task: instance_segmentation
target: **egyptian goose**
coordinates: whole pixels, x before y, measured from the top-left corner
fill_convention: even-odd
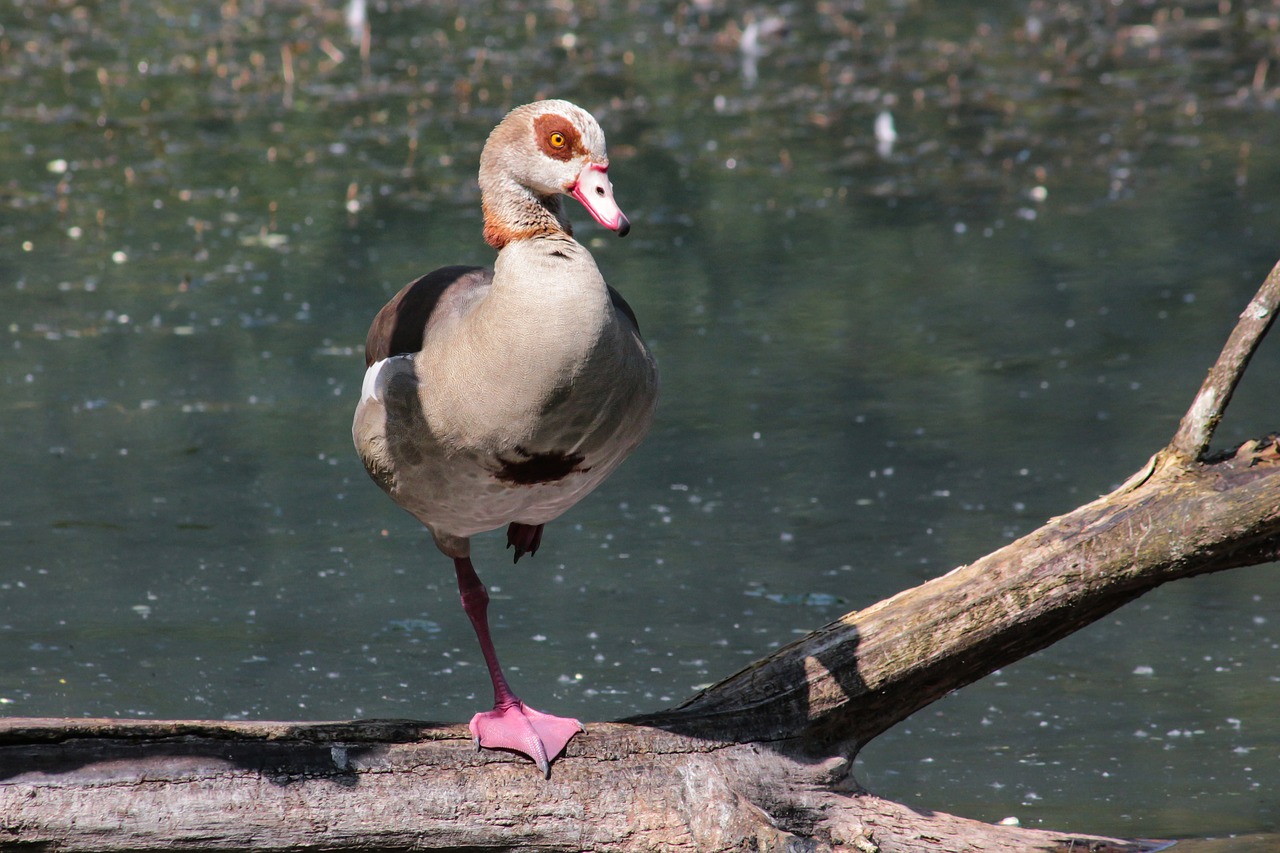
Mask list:
[[[603,132],[591,114],[564,100],[547,100],[515,108],[491,133],[481,155],[479,176],[486,242],[499,252],[493,267],[445,266],[407,285],[375,316],[366,341],[367,370],[353,424],[353,440],[369,474],[396,502],[426,526],[440,550],[453,560],[463,607],[473,625],[493,683],[494,709],[476,714],[469,724],[477,748],[502,748],[528,754],[543,773],[582,726],[577,720],[546,715],[525,705],[510,688],[499,665],[487,624],[488,596],[469,559],[469,537],[504,525],[516,559],[539,548],[544,525],[562,514],[603,481],[641,441],[651,425],[657,394],[657,371],[629,306],[604,280],[590,252],[574,239],[560,196],[574,196],[600,224],[624,237],[630,225],[613,198]]]

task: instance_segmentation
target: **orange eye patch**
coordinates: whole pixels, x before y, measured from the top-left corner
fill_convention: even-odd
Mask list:
[[[558,160],[566,161],[584,152],[582,147],[580,134],[568,119],[558,114],[545,114],[534,119],[534,132],[537,143],[541,151],[548,156]]]

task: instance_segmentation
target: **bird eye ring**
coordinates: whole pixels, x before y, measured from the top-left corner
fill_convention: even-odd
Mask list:
[[[564,147],[566,143],[565,135],[557,130],[549,135],[548,140],[551,146],[556,149],[560,149]]]

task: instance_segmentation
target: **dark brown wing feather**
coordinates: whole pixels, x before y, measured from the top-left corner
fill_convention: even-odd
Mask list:
[[[380,310],[369,330],[366,341],[366,367],[391,356],[421,352],[428,324],[436,311],[469,302],[479,288],[487,288],[492,280],[493,272],[483,267],[456,265],[439,268],[408,284]]]
[[[638,334],[640,330],[637,318],[633,310],[620,293],[611,286],[607,285],[609,296],[612,304],[615,309],[630,320]]]

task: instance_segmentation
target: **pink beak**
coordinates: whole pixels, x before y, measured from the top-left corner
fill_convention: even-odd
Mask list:
[[[612,186],[607,177],[607,166],[596,163],[587,163],[580,173],[577,180],[569,189],[569,193],[581,203],[598,223],[622,237],[626,236],[630,229],[629,221],[619,208],[613,196]]]

